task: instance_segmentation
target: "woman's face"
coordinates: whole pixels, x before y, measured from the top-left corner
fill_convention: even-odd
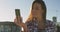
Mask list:
[[[41,6],[42,5],[38,3],[34,3],[33,8],[31,12],[32,12],[32,15],[37,16],[38,15],[42,15],[44,11],[43,10]]]

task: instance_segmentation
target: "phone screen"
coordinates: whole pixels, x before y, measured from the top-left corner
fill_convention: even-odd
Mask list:
[[[20,9],[15,9],[15,11],[17,22],[19,18],[21,23],[22,21],[22,19],[20,13]]]
[[[16,18],[18,16],[20,16],[20,9],[15,9]]]

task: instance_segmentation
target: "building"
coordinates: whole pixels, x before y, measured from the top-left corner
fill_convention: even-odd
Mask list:
[[[57,21],[57,17],[53,16],[55,17],[52,18],[53,20],[55,28],[54,26],[55,29],[55,32],[57,32],[57,24],[56,26]]]
[[[17,26],[15,23],[11,22],[0,22],[0,32],[21,32],[21,27]]]
[[[57,22],[57,17],[54,16],[52,19],[53,19],[53,22]]]
[[[57,32],[60,32],[60,22],[55,23],[57,24]]]

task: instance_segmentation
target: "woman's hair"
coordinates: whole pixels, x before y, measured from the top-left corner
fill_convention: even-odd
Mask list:
[[[41,6],[44,12],[42,15],[42,18],[45,19],[46,19],[46,6],[43,0],[34,0],[32,4],[32,9],[33,9],[34,4],[36,3],[41,4]],[[29,16],[28,20],[31,20],[33,16],[32,17],[32,12]],[[41,11],[42,11],[42,10],[41,9]],[[31,11],[32,11],[32,10],[31,10]]]
[[[46,11],[46,6],[43,0],[35,0],[32,4],[32,10],[35,3],[41,4],[42,9]]]
[[[41,6],[44,12],[43,14],[43,18],[46,18],[46,6],[43,0],[35,0],[32,4],[32,10],[35,3],[41,4]]]

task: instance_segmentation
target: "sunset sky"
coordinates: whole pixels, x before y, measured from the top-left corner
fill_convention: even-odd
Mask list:
[[[28,17],[29,16],[32,3],[34,0],[0,0],[0,21],[9,21],[13,22],[15,17],[15,9],[20,9],[21,15],[23,19],[24,23],[25,21]],[[57,17],[58,22],[60,22],[60,0],[44,0],[45,3],[47,8],[47,13],[46,18],[50,20],[52,20],[52,17],[55,16]]]

